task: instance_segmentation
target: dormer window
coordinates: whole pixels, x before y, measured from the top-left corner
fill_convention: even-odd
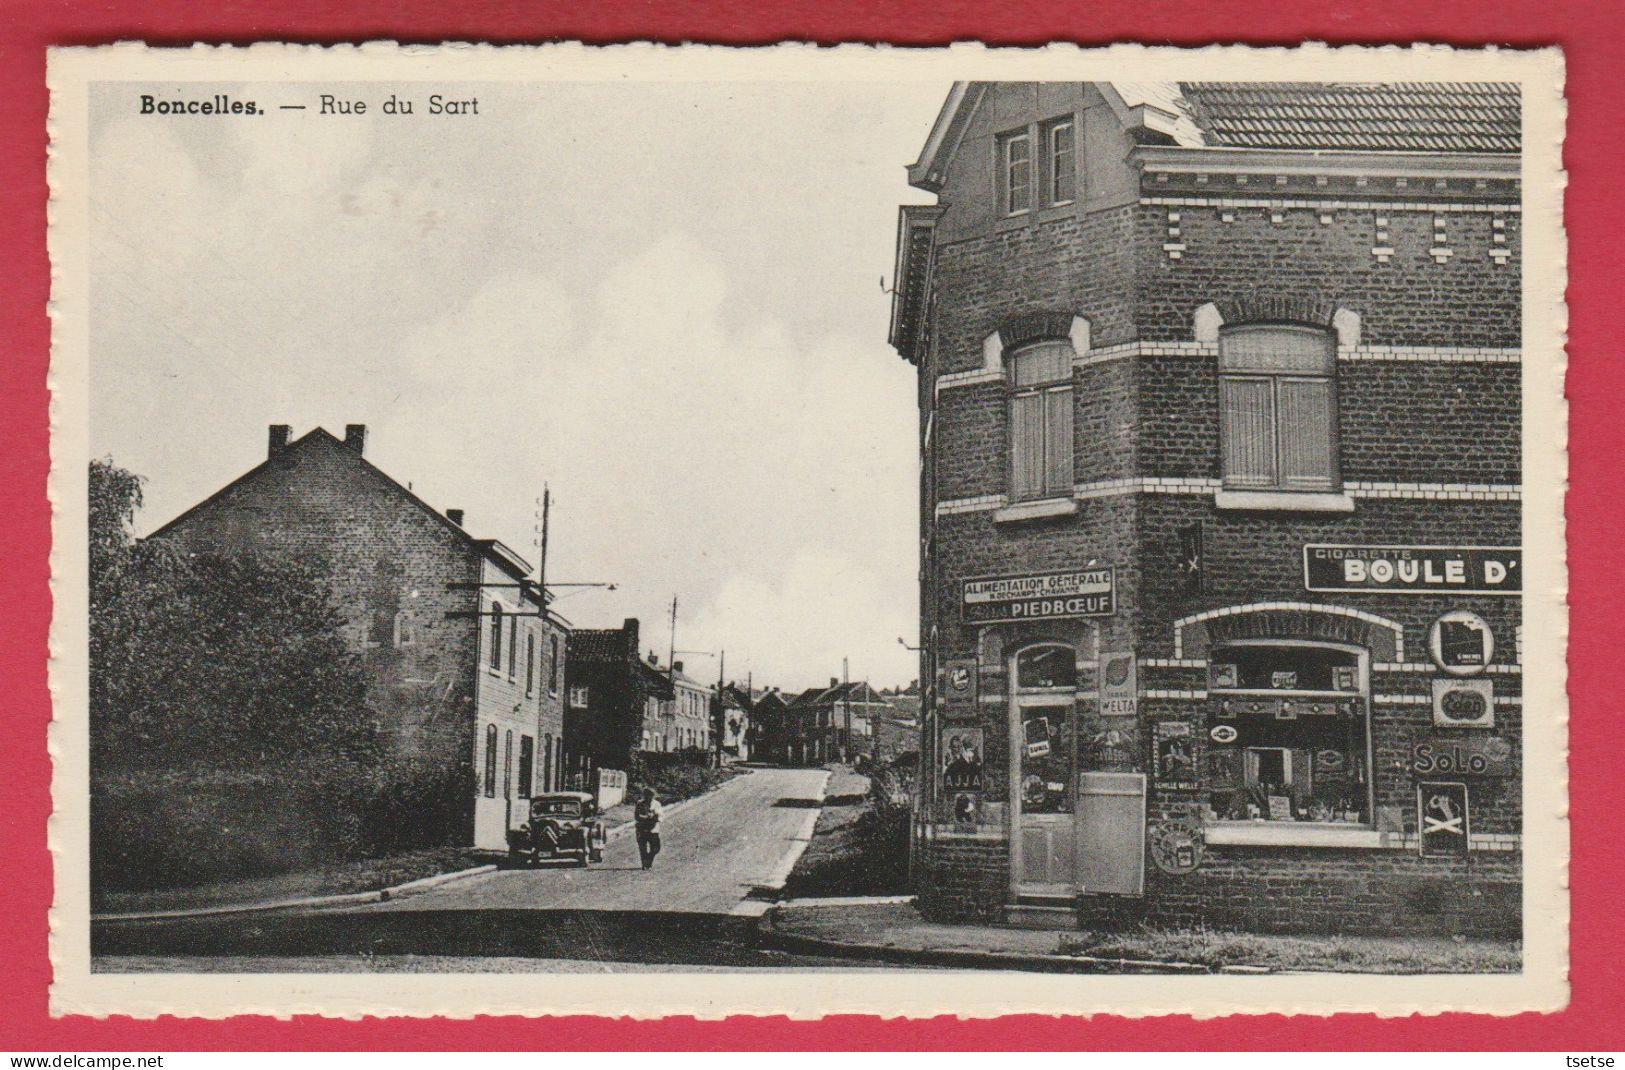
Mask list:
[[[1002,134],[998,139],[999,175],[999,192],[1002,215],[1016,215],[1030,211],[1032,198],[1032,142],[1027,129]]]
[[[1070,204],[1076,197],[1076,125],[1071,117],[1050,121],[1043,127],[1045,168],[1045,202],[1051,206]]]

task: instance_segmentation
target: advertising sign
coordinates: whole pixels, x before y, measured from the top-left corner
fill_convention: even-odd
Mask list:
[[[1417,808],[1420,851],[1421,855],[1466,855],[1469,849],[1470,835],[1468,820],[1468,789],[1464,783],[1446,783],[1431,782],[1417,784]]]
[[[1483,735],[1457,736],[1442,733],[1421,738],[1412,743],[1412,772],[1418,776],[1473,776],[1489,778],[1503,778],[1513,775],[1511,745],[1504,737]]]
[[[1150,855],[1158,870],[1171,875],[1180,875],[1192,872],[1200,865],[1204,851],[1204,838],[1201,826],[1191,819],[1172,819],[1153,826],[1149,830]]]
[[[1383,592],[1406,594],[1442,594],[1519,595],[1521,591],[1521,549],[1514,547],[1467,547],[1309,544],[1304,546],[1304,583],[1308,591],[1354,593]]]
[[[1059,572],[1012,576],[974,578],[963,581],[961,606],[962,620],[967,623],[987,623],[1079,617],[1112,616],[1115,612],[1114,566],[1102,566]]]
[[[1101,673],[1099,709],[1102,716],[1132,716],[1136,714],[1138,689],[1136,657],[1133,653],[1104,653],[1100,655]]]
[[[972,717],[976,711],[977,683],[977,665],[973,659],[948,660],[944,674],[944,697],[949,717]]]
[[[1475,614],[1463,609],[1444,614],[1432,624],[1429,634],[1429,650],[1435,664],[1442,670],[1455,676],[1474,676],[1484,672],[1493,659],[1495,647],[1493,634],[1487,622]]]
[[[1438,727],[1494,727],[1493,683],[1487,678],[1454,679],[1441,678],[1432,680],[1433,722]]]
[[[1159,722],[1155,728],[1155,775],[1161,787],[1176,790],[1197,788],[1195,748],[1191,726],[1184,722]]]
[[[983,789],[983,730],[979,728],[945,727],[941,733],[942,786],[946,793],[970,792],[979,794]]]

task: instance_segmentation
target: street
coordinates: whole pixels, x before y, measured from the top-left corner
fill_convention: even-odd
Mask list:
[[[824,770],[763,768],[746,773],[686,805],[670,807],[662,825],[663,849],[652,871],[642,871],[631,831],[610,838],[603,863],[583,869],[564,862],[525,869],[501,870],[381,903],[348,908],[95,926],[92,941],[96,972],[386,971],[463,972],[856,967],[842,960],[788,954],[755,946],[755,918],[784,881],[812,830],[828,774]]]

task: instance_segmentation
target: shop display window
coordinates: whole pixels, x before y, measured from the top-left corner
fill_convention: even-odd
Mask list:
[[[1209,820],[1370,826],[1372,810],[1370,740],[1362,655],[1354,650],[1308,644],[1237,644],[1213,649],[1210,660],[1207,755],[1204,783]]]

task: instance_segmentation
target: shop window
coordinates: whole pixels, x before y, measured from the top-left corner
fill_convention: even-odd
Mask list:
[[[1280,824],[1303,823],[1369,827],[1372,819],[1371,750],[1362,654],[1350,649],[1304,643],[1251,643],[1215,647],[1210,656],[1205,783],[1210,820]]]
[[[1076,685],[1076,663],[1072,647],[1057,645],[1049,645],[1026,649],[1018,653],[1016,661],[1016,687],[1022,691],[1058,689],[1073,690]]]
[[[1220,333],[1220,393],[1223,482],[1227,488],[1243,490],[1328,491],[1338,486],[1335,377],[1335,339],[1330,331],[1296,325],[1262,324],[1229,328]]]
[[[1017,351],[1010,358],[1009,438],[1011,453],[1011,499],[1017,501],[1064,496],[1070,498],[1073,492],[1073,439],[1074,397],[1072,383],[1073,346],[1067,340],[1044,341]]]

